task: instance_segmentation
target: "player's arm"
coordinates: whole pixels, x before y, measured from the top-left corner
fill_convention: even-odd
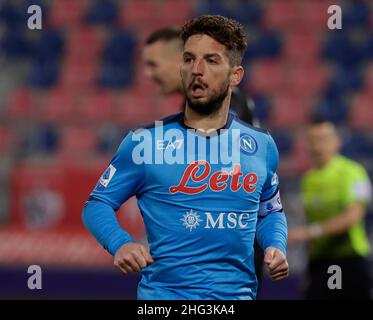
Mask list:
[[[264,261],[267,267],[272,280],[280,280],[288,276],[289,268],[286,256],[287,234],[287,224],[285,214],[281,204],[278,177],[276,173],[279,157],[276,145],[271,136],[268,143],[267,156],[267,178],[263,188],[259,209],[256,236],[258,242],[265,254]]]
[[[132,150],[134,146],[131,131],[124,139],[115,155],[94,189],[84,207],[82,217],[84,224],[91,233],[96,239],[108,252],[114,256],[114,264],[118,269],[124,273],[139,271],[148,264],[153,262],[150,255],[145,247],[140,244],[136,243],[133,239],[119,224],[115,213],[126,200],[132,196],[141,192],[144,180],[143,173],[143,165],[136,164],[132,156]]]
[[[344,189],[345,189],[344,193],[346,198],[346,208],[339,213],[339,214],[320,223],[315,223],[302,227],[295,228],[289,232],[289,244],[294,244],[323,236],[329,236],[343,234],[353,226],[361,222],[364,218],[366,211],[366,205],[370,202],[371,198],[372,188],[366,173],[361,171],[359,172],[346,173]]]

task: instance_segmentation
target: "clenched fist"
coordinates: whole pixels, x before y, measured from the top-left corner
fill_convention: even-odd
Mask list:
[[[114,259],[114,264],[117,269],[121,272],[125,274],[132,272],[139,272],[148,265],[154,262],[150,254],[146,248],[142,245],[137,243],[129,242],[120,247],[115,254]]]
[[[268,247],[265,251],[265,254],[264,261],[266,265],[269,272],[270,276],[273,281],[281,280],[287,277],[289,273],[289,266],[286,258],[282,251],[276,248],[272,247]]]

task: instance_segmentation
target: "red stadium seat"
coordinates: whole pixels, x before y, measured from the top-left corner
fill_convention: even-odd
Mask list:
[[[327,11],[329,6],[331,5],[330,1],[320,0],[315,1],[299,1],[298,4],[300,12],[303,12],[301,19],[303,23],[307,26],[307,29],[312,30],[316,33],[316,30],[321,31],[325,31],[325,26],[326,22],[330,16]]]
[[[297,4],[295,0],[280,1],[276,0],[271,0],[265,8],[263,20],[264,26],[270,29],[287,29],[293,26],[298,18]]]
[[[177,0],[167,0],[162,2],[156,3],[156,9],[158,13],[157,18],[159,24],[158,28],[165,26],[176,25],[183,25],[187,20],[191,18],[192,14],[192,10],[191,1]]]
[[[5,154],[11,150],[12,146],[12,145],[14,141],[11,129],[10,129],[5,126],[0,126],[0,153],[5,155]]]
[[[247,90],[252,93],[265,94],[275,94],[276,92],[280,91],[284,81],[284,72],[283,67],[278,61],[270,60],[257,60],[249,71],[249,80],[247,84]]]
[[[66,59],[70,59],[76,61],[83,62],[92,61],[97,61],[102,51],[104,44],[104,37],[102,33],[99,29],[92,27],[82,27],[72,31],[68,34],[65,52]]]
[[[48,92],[44,99],[41,108],[40,120],[44,122],[52,123],[56,123],[73,120],[77,116],[76,112],[77,106],[77,101],[75,96],[69,90],[65,90],[58,87]]]
[[[98,91],[91,92],[84,97],[81,105],[79,111],[79,117],[83,119],[88,122],[92,122],[92,121],[97,123],[110,120],[114,120],[114,99],[112,93],[108,91],[104,90],[96,90]]]
[[[73,63],[68,63],[63,65],[62,68],[59,84],[67,89],[75,90],[78,89],[85,89],[90,87],[96,82],[97,78],[98,70],[98,66],[96,63],[92,63],[88,61],[89,62]]]
[[[54,0],[51,5],[48,12],[48,24],[55,28],[59,28],[63,27],[68,28],[75,27],[83,22],[84,16],[86,14],[86,10],[88,2],[87,0]]]
[[[284,90],[292,92],[298,92],[308,97],[321,95],[326,88],[328,84],[330,74],[330,70],[326,65],[322,64],[318,61],[309,61],[305,63],[295,63],[292,59],[287,62],[283,63],[287,65],[287,75],[284,81]]]
[[[300,32],[296,31],[287,34],[285,38],[283,50],[283,54],[286,58],[299,61],[300,60],[305,61],[314,60],[319,58],[321,50],[321,40],[319,36],[313,32],[308,31],[306,32]]]
[[[309,118],[311,107],[311,100],[298,93],[299,94],[291,95],[280,94],[274,97],[270,115],[270,125],[275,128],[293,128],[298,127],[305,124]]]
[[[124,27],[133,27],[138,29],[147,25],[154,17],[154,13],[153,2],[145,0],[128,0],[123,2],[122,6],[120,8],[119,17],[119,24]]]
[[[352,104],[350,109],[349,122],[350,127],[356,129],[373,129],[373,111],[372,107],[373,95],[372,91],[367,93],[359,94],[353,98]]]
[[[153,97],[146,93],[141,90],[135,88],[126,91],[120,96],[118,100],[118,104],[116,114],[117,121],[122,124],[132,127],[142,125],[155,120],[152,110],[157,104]]]
[[[36,96],[32,90],[27,88],[18,88],[10,94],[9,100],[5,109],[5,117],[9,118],[13,120],[22,120],[26,119],[29,120],[37,117],[37,111]]]
[[[73,159],[80,159],[88,156],[92,156],[96,151],[96,149],[98,142],[97,134],[95,130],[91,130],[91,128],[85,127],[65,127],[62,134],[58,151],[58,156]]]

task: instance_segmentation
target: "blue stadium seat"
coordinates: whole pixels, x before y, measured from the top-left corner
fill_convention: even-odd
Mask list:
[[[259,33],[254,41],[249,44],[247,50],[245,54],[244,61],[257,58],[273,58],[280,54],[281,50],[281,40],[279,35],[275,32],[269,31],[265,31],[264,33]]]
[[[346,121],[348,113],[348,108],[346,102],[342,99],[342,96],[327,98],[323,99],[317,104],[314,112],[318,115],[334,123],[338,124],[342,124]]]
[[[355,91],[361,88],[363,84],[362,76],[359,68],[351,67],[344,67],[338,66],[336,68],[329,85],[326,95],[329,97],[336,97],[350,93]]]
[[[133,55],[135,47],[135,40],[132,34],[124,31],[125,32],[119,32],[114,35],[109,42],[104,51],[104,56],[102,66],[102,73],[100,81],[100,85],[107,87],[120,87],[127,86],[131,83],[133,76]]]
[[[292,150],[293,141],[292,138],[291,133],[284,130],[275,130],[277,131],[272,131],[271,134],[275,141],[277,145],[279,152],[281,156],[285,155],[289,155]]]
[[[262,7],[255,2],[249,2],[245,0],[240,0],[234,9],[233,14],[233,18],[235,19],[247,27],[255,26],[259,25],[260,22],[262,17]]]
[[[59,67],[58,62],[54,59],[39,60],[35,59],[32,64],[32,65],[27,81],[31,86],[36,87],[49,87],[56,83],[58,77],[59,71]]]
[[[254,95],[251,97],[253,100],[255,105],[255,109],[254,111],[255,115],[259,120],[261,123],[266,122],[269,116],[270,110],[271,105],[270,104],[269,99],[264,96],[260,95]]]
[[[353,158],[364,157],[373,157],[373,138],[372,134],[358,130],[360,131],[353,131],[350,136],[343,140],[344,144],[342,149],[342,153]]]
[[[338,64],[346,66],[355,66],[359,64],[362,60],[364,58],[362,48],[357,44],[352,41],[357,39],[351,36],[343,29],[341,30],[334,30],[330,34],[323,51],[323,57]]]
[[[39,61],[43,61],[49,59],[59,59],[61,55],[64,44],[64,39],[62,33],[56,30],[45,30],[41,33],[40,37],[34,45],[33,48],[33,58]]]
[[[113,23],[117,16],[117,8],[113,0],[95,0],[91,5],[88,12],[87,16],[87,20],[89,23],[96,24],[109,24]]]
[[[365,1],[350,1],[350,3],[344,6],[343,5],[342,18],[343,24],[343,28],[359,27],[365,27],[369,28],[369,8],[368,1],[364,2]]]
[[[10,28],[6,31],[4,36],[0,43],[0,48],[3,53],[9,58],[13,58],[26,57],[30,55],[32,50],[31,51],[31,46],[27,39],[25,35],[24,28],[18,27]]]
[[[233,18],[233,12],[222,3],[224,2],[217,0],[204,0],[206,1],[201,1],[196,9],[196,16],[206,14],[215,15],[217,14]]]

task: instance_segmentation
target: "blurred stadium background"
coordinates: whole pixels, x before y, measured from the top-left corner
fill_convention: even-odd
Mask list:
[[[244,61],[246,74],[242,87],[255,102],[255,112],[264,127],[269,129],[277,142],[281,157],[280,175],[284,202],[290,227],[303,224],[304,216],[299,195],[299,178],[309,165],[303,141],[304,124],[314,112],[321,114],[339,125],[344,143],[343,154],[362,162],[373,177],[373,1],[301,0],[226,1],[138,0],[50,0],[6,0],[0,2],[0,297],[91,298],[134,298],[138,276],[124,277],[113,270],[111,257],[99,246],[82,226],[81,213],[83,203],[127,131],[131,128],[179,111],[180,97],[162,98],[154,85],[143,79],[141,57],[142,44],[149,33],[162,26],[181,25],[189,18],[202,14],[221,14],[236,19],[245,25],[249,34],[249,46]],[[291,270],[289,280],[274,284],[265,278],[261,297],[298,299],[307,257],[303,246],[288,251]],[[139,241],[145,241],[143,224],[135,202],[132,198],[119,212],[120,223]],[[43,290],[34,292],[27,289],[27,266],[38,263],[44,271]],[[343,13],[343,30],[329,30],[326,23],[328,18],[327,7],[333,4],[341,5]],[[27,29],[27,7],[33,4],[40,5],[43,13],[43,30]],[[373,219],[370,208],[366,219],[370,238],[373,244]]]

